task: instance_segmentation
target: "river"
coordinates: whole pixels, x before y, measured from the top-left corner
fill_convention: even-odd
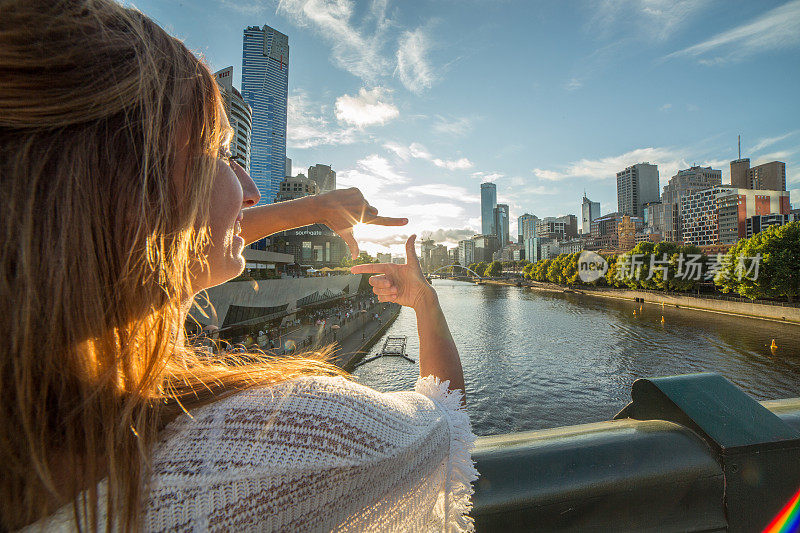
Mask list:
[[[509,286],[481,285],[445,280],[433,280],[460,354],[465,375],[468,409],[476,435],[487,435],[609,420],[630,401],[630,387],[635,379],[705,371],[718,372],[758,400],[800,397],[800,326],[684,309],[662,308],[660,304],[641,304],[578,294],[551,293]],[[358,368],[354,373],[358,381],[382,391],[410,390],[418,374],[418,365],[399,358],[383,357]],[[385,335],[408,335],[407,353],[417,361],[419,348],[414,311],[405,307]],[[769,346],[773,337],[779,347],[773,356]],[[382,338],[370,351],[375,354],[383,344]]]

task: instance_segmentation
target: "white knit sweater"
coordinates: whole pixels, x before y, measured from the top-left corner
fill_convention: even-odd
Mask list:
[[[273,386],[248,390],[193,411],[191,416],[181,416],[166,427],[154,449],[150,483],[142,523],[145,531],[471,531],[471,482],[478,478],[469,453],[475,438],[466,412],[460,407],[461,393],[448,391],[447,385],[430,376],[418,380],[414,392],[382,393],[343,378],[313,377],[296,379]],[[73,529],[71,505],[32,527],[43,526],[47,529]]]

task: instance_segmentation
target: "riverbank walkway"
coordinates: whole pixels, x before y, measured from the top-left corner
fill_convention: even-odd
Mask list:
[[[344,318],[338,319],[334,317],[328,318],[324,326],[312,324],[303,325],[287,334],[281,337],[283,347],[295,346],[298,351],[307,349],[313,346],[322,346],[335,343],[335,356],[334,363],[341,367],[348,363],[352,357],[368,348],[367,344],[372,344],[376,341],[375,336],[396,317],[399,311],[397,304],[381,303],[376,303],[364,309],[365,312],[357,311],[348,319]],[[287,352],[291,351],[290,347]]]

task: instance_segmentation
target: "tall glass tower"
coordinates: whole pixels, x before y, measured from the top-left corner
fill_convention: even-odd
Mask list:
[[[484,235],[497,235],[495,220],[494,210],[497,204],[497,199],[496,184],[489,182],[481,184],[481,233]]]
[[[250,173],[261,194],[261,203],[273,203],[285,174],[289,54],[288,37],[265,24],[263,28],[252,26],[245,29],[243,38],[242,93],[244,100],[252,109],[252,122],[250,156]]]

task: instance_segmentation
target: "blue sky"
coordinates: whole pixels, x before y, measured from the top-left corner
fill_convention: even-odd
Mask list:
[[[578,212],[583,191],[607,213],[616,210],[615,172],[640,161],[658,164],[662,187],[677,170],[698,163],[723,170],[723,183],[729,180],[729,160],[736,158],[737,133],[742,135],[742,153],[756,164],[777,159],[785,162],[793,206],[800,206],[800,1],[695,0],[535,1],[489,0],[334,0],[137,0],[134,4],[204,57],[213,71],[233,64],[235,85],[240,88],[242,31],[246,26],[268,24],[290,36],[289,108],[287,153],[297,173],[316,163],[332,164],[340,186],[358,186],[381,213],[411,218],[407,228],[357,228],[366,250],[400,252],[406,234],[429,232],[449,246],[479,230],[479,184],[491,180],[498,186],[498,201],[510,204],[513,236],[517,216],[527,212],[543,217]]]

